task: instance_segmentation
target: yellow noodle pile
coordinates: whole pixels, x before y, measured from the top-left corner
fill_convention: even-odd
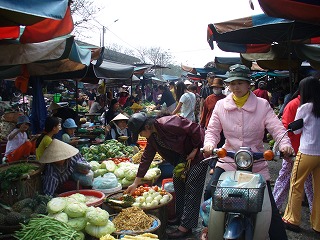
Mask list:
[[[149,229],[152,225],[154,219],[146,214],[145,214],[143,210],[137,207],[130,207],[125,209],[124,209],[114,218],[112,222],[113,222],[115,226],[117,231],[127,230],[136,231],[143,231]]]

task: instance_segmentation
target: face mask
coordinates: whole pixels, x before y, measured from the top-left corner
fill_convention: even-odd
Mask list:
[[[222,89],[220,88],[213,88],[213,93],[216,95],[218,95],[222,93]]]

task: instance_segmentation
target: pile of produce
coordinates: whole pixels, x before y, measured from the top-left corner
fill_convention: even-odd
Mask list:
[[[83,147],[81,150],[82,155],[84,156],[87,161],[101,161],[105,160],[109,158],[120,157],[129,157],[133,156],[134,152],[135,151],[133,146],[126,146],[118,141],[114,139],[110,140],[106,140],[103,144],[97,145],[93,145],[89,147]]]
[[[18,179],[25,178],[32,174],[37,170],[39,169],[39,166],[37,166],[31,163],[16,163],[18,164],[13,164],[4,170],[2,172],[0,169],[0,184],[1,182],[0,193],[2,189],[3,190],[7,190],[10,186],[12,182],[13,181]]]
[[[18,231],[14,235],[16,239],[23,240],[28,240],[33,239],[31,240],[54,239],[77,240],[84,240],[85,238],[84,234],[73,229],[67,224],[59,221],[50,217],[44,215],[40,215],[39,217],[31,219],[27,225],[23,225],[22,229]]]
[[[117,231],[129,230],[134,231],[145,231],[152,227],[152,226],[154,219],[146,214],[142,209],[135,207],[131,207],[123,209],[122,210],[112,221]]]
[[[138,164],[141,162],[141,158],[144,151],[142,148],[141,150],[138,150],[140,151],[131,157],[133,163]],[[157,152],[154,158],[154,160],[163,160],[162,156]]]
[[[15,203],[10,207],[3,205],[1,205],[0,210],[0,225],[3,226],[13,226],[18,225],[21,223],[25,223],[29,222],[30,219],[35,217],[39,214],[47,214],[47,208],[46,206],[49,201],[51,198],[47,196],[42,195],[38,195],[33,198],[27,198],[19,201]]]
[[[107,234],[110,234],[115,231],[114,225],[109,219],[109,213],[106,211],[98,207],[87,207],[86,202],[87,201],[86,196],[78,193],[65,197],[60,197],[54,198],[48,202],[47,207],[49,214],[48,216],[68,225],[70,227],[76,231],[84,231],[88,234],[94,237],[99,238]]]
[[[111,197],[106,199],[106,203],[107,203],[111,206],[113,206],[125,208],[129,206],[142,208],[144,209],[157,207],[159,205],[165,204],[169,202],[171,199],[169,193],[162,189],[157,186],[151,186],[153,187],[145,186],[139,186],[134,192],[132,195],[125,194],[120,197],[118,198],[120,199],[115,199]]]
[[[77,111],[77,107],[78,107],[78,112],[88,112],[89,111],[89,107],[87,106],[83,106],[78,104],[78,106],[75,106],[72,108],[74,111]]]
[[[106,173],[113,173],[116,177],[118,182],[121,183],[122,187],[128,186],[132,184],[137,174],[138,169],[139,165],[138,164],[134,164],[130,162],[125,161],[118,164],[116,164],[111,160],[106,160],[108,161],[103,161],[101,164],[96,161],[93,161],[89,162],[92,168],[91,169],[94,173],[94,178],[101,177],[101,175],[104,179]],[[152,165],[151,165],[144,177],[143,180],[146,181],[154,181],[161,175],[161,171],[157,166],[156,164]],[[116,183],[113,184],[116,185]]]
[[[142,234],[137,235],[133,236],[129,235],[125,235],[120,239],[125,240],[159,240],[158,236],[156,234],[150,233],[144,233]],[[100,240],[117,240],[112,235],[108,234],[108,235],[102,237]]]

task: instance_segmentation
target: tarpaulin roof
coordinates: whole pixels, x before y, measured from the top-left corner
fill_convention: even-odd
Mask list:
[[[74,40],[74,36],[66,36],[39,43],[19,44],[21,43],[1,44],[0,48],[1,53],[0,58],[0,78],[11,78],[21,75],[22,69],[22,65],[26,66],[30,75],[33,76],[39,76],[50,75],[60,73],[71,72],[83,69],[87,66],[89,66],[91,61],[91,52],[90,50],[79,47]]]
[[[298,41],[302,42],[311,40],[316,41],[318,40],[314,38],[320,36],[320,26],[311,24],[303,23],[291,20],[270,17],[264,14],[261,14],[252,16],[219,23],[209,24],[207,34],[207,40],[211,48],[213,49],[213,42],[216,41],[218,46],[224,51],[239,52],[265,52],[269,51],[270,44],[275,43],[273,42],[279,43],[291,41]]]
[[[260,5],[263,11],[268,15],[274,17],[286,18],[287,19],[296,20],[313,24],[320,24],[320,14],[319,16],[320,8],[320,2],[317,0],[259,0]]]
[[[163,74],[164,75],[161,75],[164,80],[167,81],[177,81],[181,79],[179,76],[175,76]]]
[[[0,0],[0,40],[7,39],[17,39],[22,43],[40,42],[50,40],[50,39],[69,34],[73,29],[73,22],[70,8],[67,0],[48,0],[44,1],[28,0],[13,1],[9,0]]]
[[[67,8],[68,4],[68,0],[47,0],[43,1],[35,0],[21,0],[17,1],[9,0],[0,0],[0,26],[26,26],[34,24],[47,18],[54,19],[62,19],[65,15]]]

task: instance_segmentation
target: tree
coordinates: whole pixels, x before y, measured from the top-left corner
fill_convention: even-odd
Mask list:
[[[94,0],[71,0],[71,3],[70,8],[74,23],[74,29],[73,34],[78,37],[82,36],[83,37],[88,37],[83,34],[86,30],[87,30],[91,29],[92,25],[90,22],[94,21],[96,14],[104,8],[100,7],[94,4]]]

